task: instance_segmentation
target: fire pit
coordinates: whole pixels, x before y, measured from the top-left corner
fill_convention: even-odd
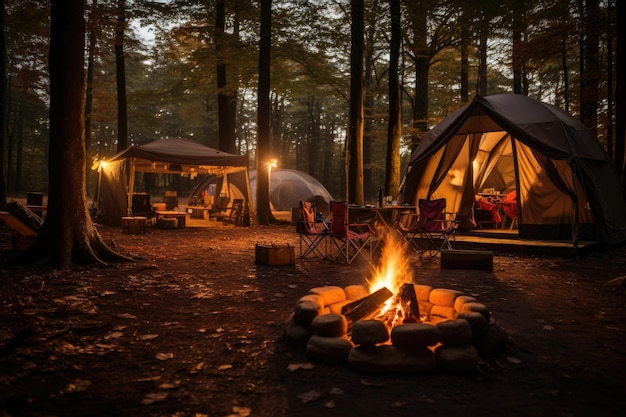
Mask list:
[[[287,323],[284,334],[285,340],[291,345],[304,348],[308,358],[334,364],[346,364],[355,371],[389,373],[424,373],[439,370],[453,372],[471,372],[476,370],[480,359],[496,355],[505,348],[505,335],[495,322],[488,308],[474,297],[454,289],[438,288],[412,283],[411,270],[403,243],[387,238],[379,267],[373,269],[373,277],[366,285],[313,287],[296,302],[293,313]]]

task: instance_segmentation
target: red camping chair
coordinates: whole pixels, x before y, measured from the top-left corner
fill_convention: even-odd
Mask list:
[[[327,250],[318,247],[325,242],[329,231],[324,218],[316,219],[316,207],[314,202],[306,201],[300,201],[300,218],[296,226],[296,230],[300,237],[300,259],[313,258],[325,258]]]
[[[517,220],[518,216],[517,205],[516,191],[515,190],[506,195],[501,204],[502,209],[506,216],[511,219],[510,230],[513,230],[517,225]]]
[[[434,257],[444,249],[452,250],[455,246],[456,231],[459,223],[456,219],[456,213],[452,212],[446,212],[446,200],[442,198],[434,200],[420,199],[418,203],[420,223],[420,229],[421,254],[428,252],[431,257]]]
[[[355,223],[353,224],[349,222],[349,207],[347,201],[331,201],[330,206],[331,216],[330,231],[329,235],[337,251],[334,255],[332,259],[344,259],[349,264],[353,262],[360,254],[367,260],[371,262],[377,239],[377,232],[367,223]]]

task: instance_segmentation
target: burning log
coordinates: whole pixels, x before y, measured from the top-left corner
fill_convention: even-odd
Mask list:
[[[419,306],[413,283],[404,283],[395,297],[391,308],[381,317],[381,321],[391,328],[397,324],[406,323],[420,323]]]
[[[419,306],[416,295],[414,285],[411,283],[405,283],[402,287],[400,293],[400,304],[404,313],[403,323],[411,323],[409,322],[417,323],[421,322],[419,310]]]
[[[341,313],[345,316],[350,323],[352,323],[359,320],[371,318],[378,313],[381,307],[393,294],[389,289],[384,287],[367,296],[346,305],[342,307]]]

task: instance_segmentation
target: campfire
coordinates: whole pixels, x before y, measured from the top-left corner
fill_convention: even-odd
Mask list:
[[[380,263],[372,269],[372,277],[363,285],[314,287],[297,301],[285,329],[285,340],[292,345],[304,348],[307,356],[312,359],[335,364],[346,364],[356,371],[417,373],[441,370],[457,372],[475,371],[482,357],[493,356],[504,348],[505,336],[494,321],[488,308],[474,297],[453,289],[439,288],[414,283],[405,244],[389,236],[385,242]]]

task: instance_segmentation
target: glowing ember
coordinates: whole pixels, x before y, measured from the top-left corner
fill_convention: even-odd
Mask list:
[[[378,265],[373,267],[372,276],[367,282],[369,286],[370,294],[386,286],[393,294],[397,294],[404,283],[413,283],[413,278],[409,262],[409,258],[406,253],[407,245],[405,241],[399,238],[394,232],[387,234],[384,241],[385,242]],[[394,299],[389,299],[382,311],[384,314],[391,306]]]

